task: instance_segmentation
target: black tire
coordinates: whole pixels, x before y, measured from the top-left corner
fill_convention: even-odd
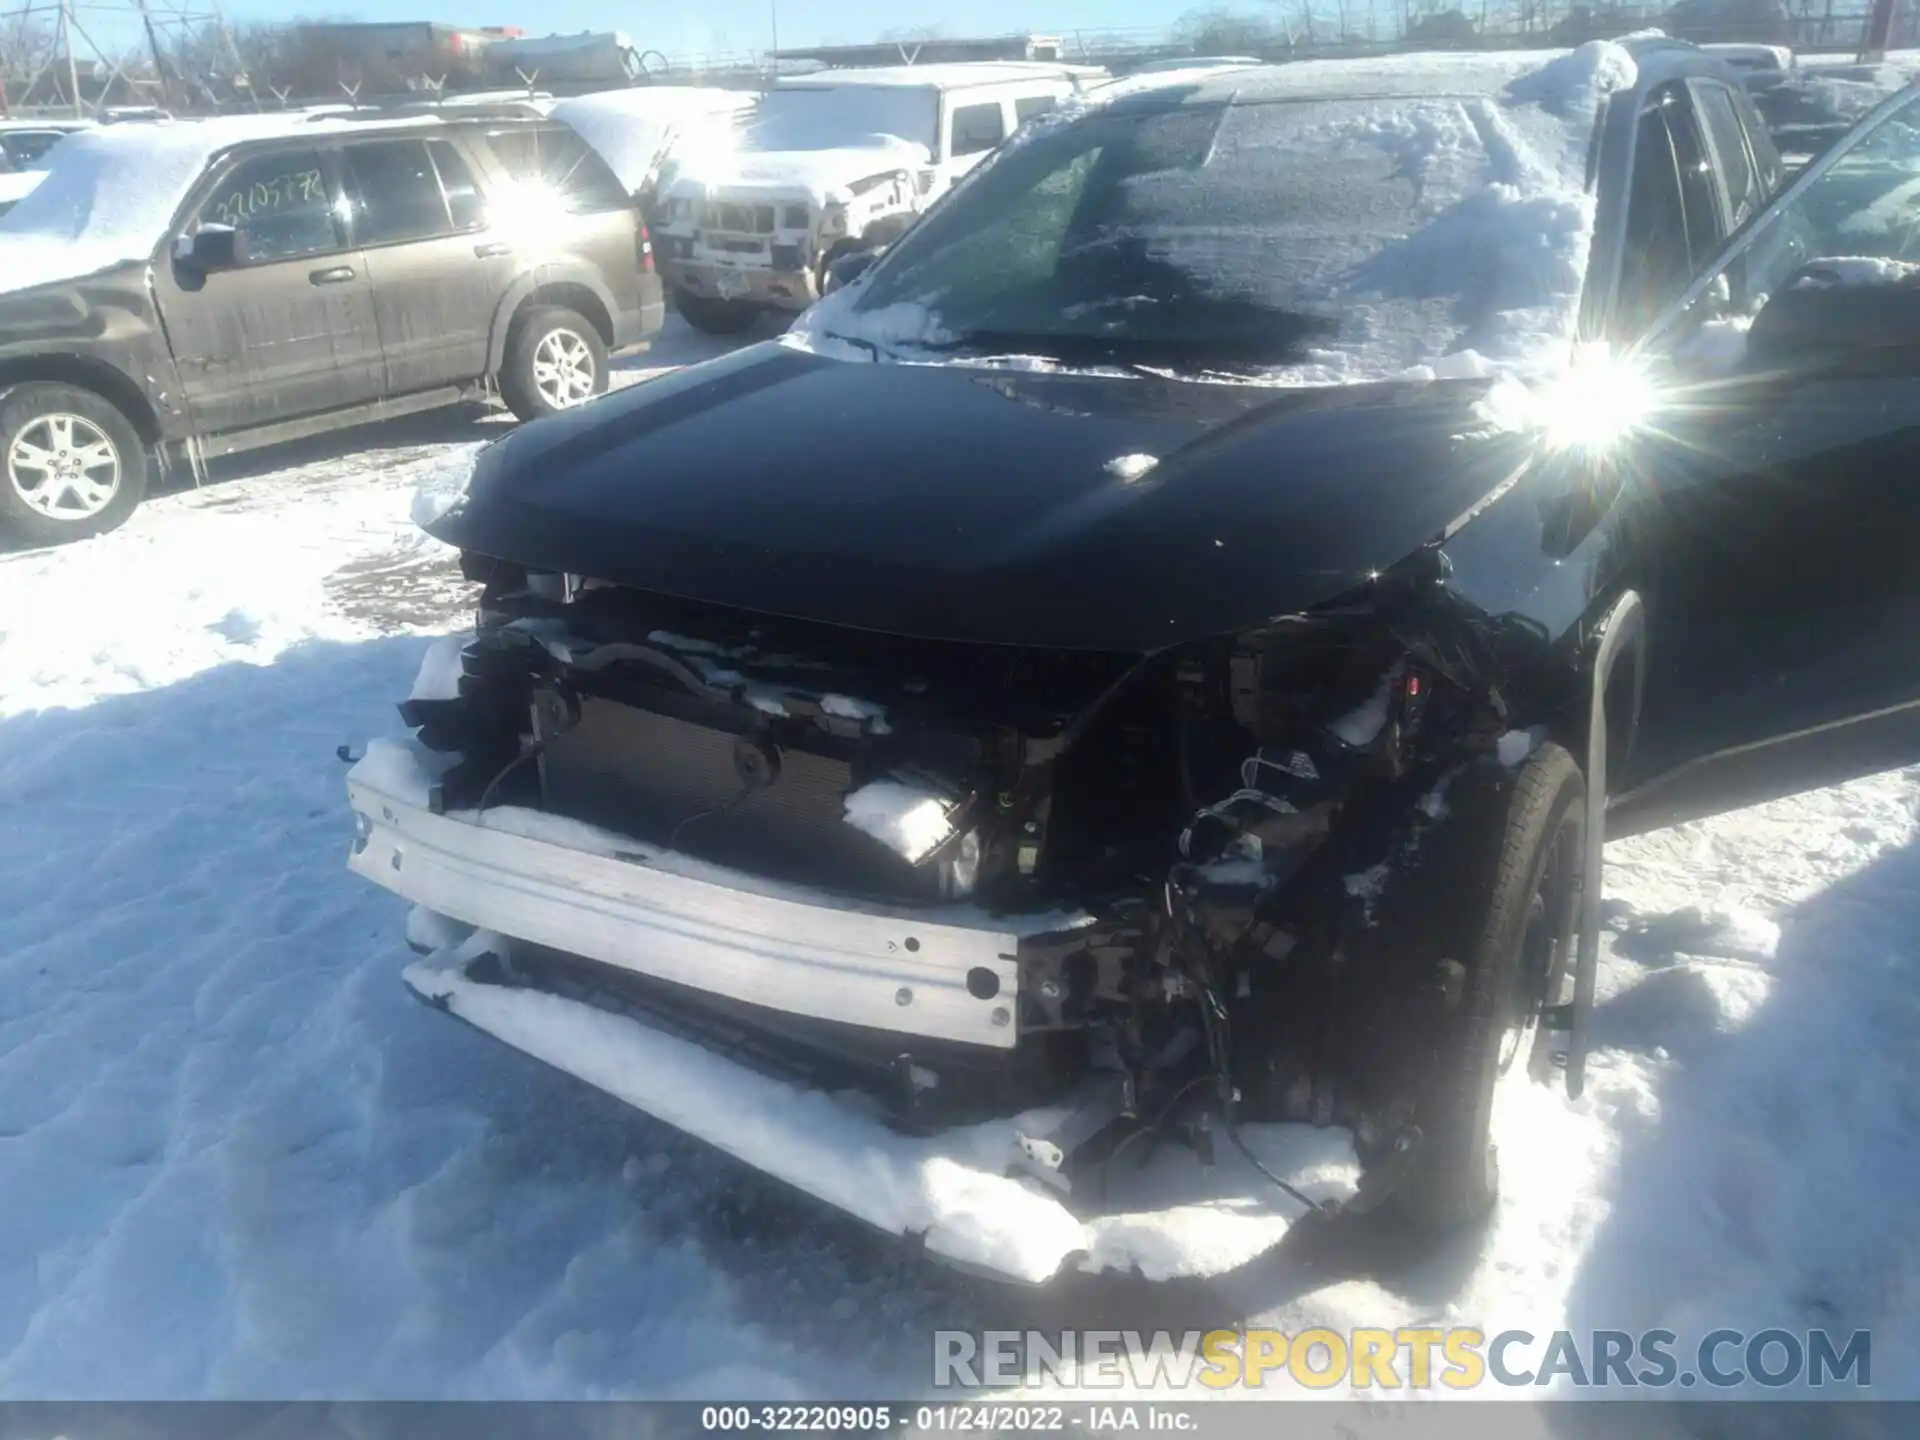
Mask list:
[[[502,399],[515,416],[524,421],[555,414],[606,392],[610,380],[606,345],[591,322],[574,310],[558,306],[533,306],[516,316],[510,331],[498,383]],[[544,390],[535,367],[543,363],[543,347],[551,342],[575,356],[574,372],[591,365],[588,389],[565,404]]]
[[[690,295],[682,292],[676,295],[676,308],[692,327],[705,334],[717,336],[732,336],[741,334],[750,329],[759,317],[762,307],[749,302],[729,301]]]
[[[31,545],[59,544],[104,533],[124,524],[143,499],[148,485],[148,451],[132,422],[118,407],[94,391],[65,383],[31,382],[13,387],[0,397],[0,533]],[[111,447],[111,472],[101,465],[64,474],[40,469],[27,457],[49,451],[62,433],[76,439],[89,438],[89,429],[102,438],[93,441],[88,453],[97,453],[101,443]],[[103,487],[111,473],[111,496],[95,509],[80,488]],[[72,463],[82,447],[58,453]]]
[[[1448,815],[1421,847],[1444,857],[1418,886],[1443,975],[1445,1006],[1431,1074],[1414,1105],[1414,1119],[1422,1138],[1408,1175],[1393,1195],[1392,1208],[1402,1220],[1423,1229],[1442,1230],[1468,1225],[1489,1213],[1498,1198],[1498,1159],[1490,1124],[1495,1087],[1503,1074],[1528,1068],[1531,1057],[1516,1030],[1556,990],[1574,931],[1586,813],[1585,784],[1580,768],[1562,746],[1546,743],[1513,775],[1491,762],[1458,776],[1447,792]]]

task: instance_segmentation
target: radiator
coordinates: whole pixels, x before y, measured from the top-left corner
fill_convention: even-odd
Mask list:
[[[547,742],[539,761],[545,809],[765,877],[859,894],[922,902],[938,898],[938,877],[933,866],[917,868],[843,821],[843,798],[851,787],[851,767],[846,761],[731,733],[598,697],[583,697],[579,724]]]

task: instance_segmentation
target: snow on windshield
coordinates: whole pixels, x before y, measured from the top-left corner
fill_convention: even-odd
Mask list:
[[[49,153],[51,164],[40,183],[0,220],[0,289],[9,290],[82,275],[125,261],[149,258],[178,208],[213,153],[232,144],[290,130],[306,118],[298,115],[256,115],[187,122],[104,126],[69,136]]]
[[[629,192],[639,192],[649,182],[674,135],[690,128],[724,128],[733,114],[751,105],[750,95],[715,88],[647,86],[564,99],[555,106],[554,117],[578,132],[609,165]]]
[[[793,343],[842,336],[891,348],[942,345],[976,359],[1016,353],[1064,361],[1100,357],[1205,372],[1210,364],[1271,383],[1322,384],[1420,374],[1477,374],[1564,358],[1577,316],[1595,210],[1584,172],[1601,100],[1636,76],[1623,47],[1597,42],[1567,54],[1500,69],[1485,56],[1459,63],[1460,93],[1367,95],[1382,66],[1369,66],[1350,84],[1338,61],[1285,66],[1286,84],[1264,92],[1251,84],[1226,105],[1089,107],[1075,123],[1050,125],[987,165],[960,202],[928,220],[863,282],[815,307]],[[1408,89],[1404,65],[1390,76]]]
[[[764,152],[844,149],[871,144],[875,136],[891,136],[924,147],[930,156],[938,153],[938,92],[929,87],[844,85],[777,88],[765,96],[755,121],[745,132],[743,148]]]

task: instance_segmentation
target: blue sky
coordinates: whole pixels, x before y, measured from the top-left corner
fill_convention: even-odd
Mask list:
[[[349,0],[227,0],[224,9],[230,19],[290,19],[296,17],[435,20],[452,23],[518,25],[532,34],[618,29],[628,32],[638,46],[677,55],[766,49],[771,31],[770,0],[700,0],[669,7],[620,3],[616,0],[386,0],[356,6]],[[1186,11],[1204,6],[1204,0],[1043,0],[1037,5],[1030,0],[787,0],[777,5],[781,45],[868,41],[887,30],[937,25],[951,35],[979,35],[1166,26]]]

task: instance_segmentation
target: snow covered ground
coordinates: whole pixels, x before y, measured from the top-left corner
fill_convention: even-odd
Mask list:
[[[933,1327],[1471,1324],[1532,1329],[1871,1328],[1876,1394],[1920,1397],[1920,1247],[1910,1209],[1920,1185],[1920,771],[1898,772],[1613,846],[1596,1055],[1584,1101],[1523,1092],[1505,1096],[1504,1202],[1492,1229],[1418,1258],[1350,1242],[1291,1243],[1226,1278],[1169,1285],[1077,1276],[1048,1291],[1018,1291],[937,1269],[584,1086],[425,1010],[404,995],[403,905],[349,875],[339,745],[388,731],[431,637],[458,627],[470,596],[445,554],[408,524],[411,489],[503,421],[434,416],[237,467],[209,488],[155,499],[122,532],[76,547],[0,557],[0,1259],[0,1396],[786,1396],[920,1393],[929,1385]],[[623,380],[718,349],[676,329]]]

